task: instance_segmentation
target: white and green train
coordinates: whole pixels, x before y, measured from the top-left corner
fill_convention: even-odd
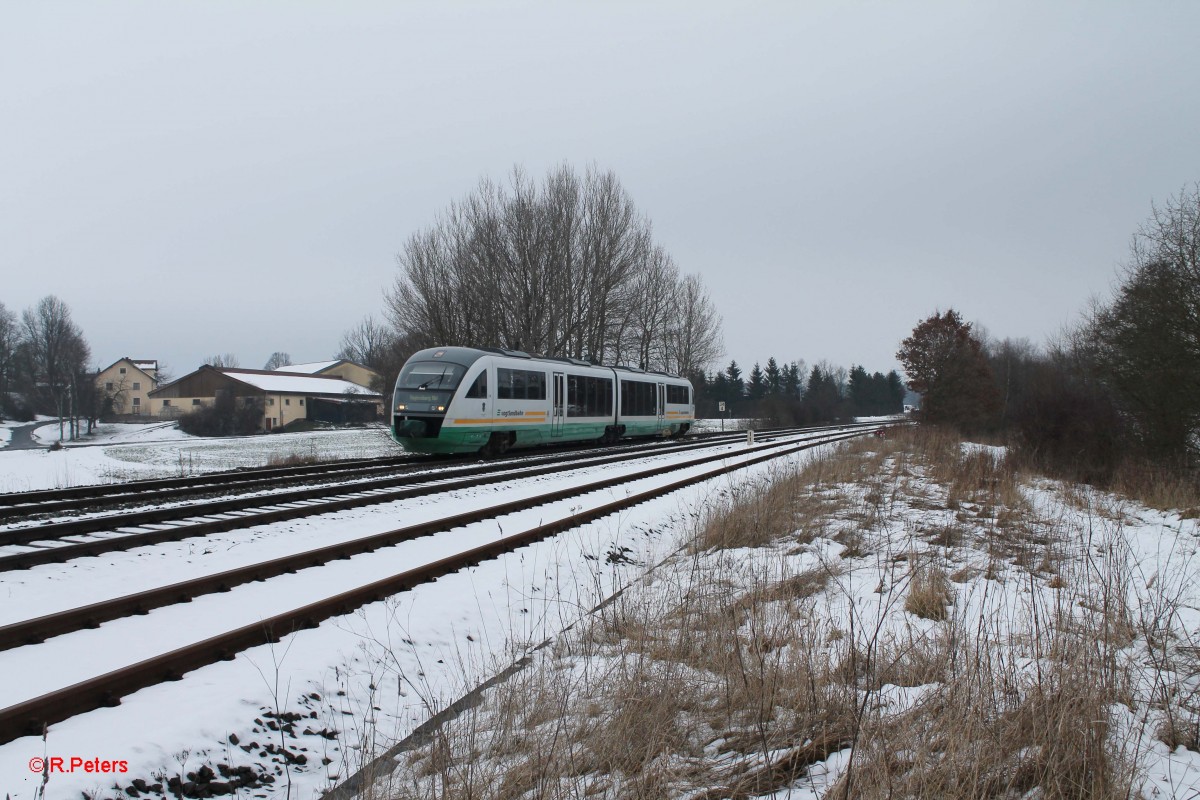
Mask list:
[[[678,376],[623,367],[606,367],[571,358],[536,358],[518,351],[456,347],[443,347],[421,350],[407,360],[396,382],[392,407],[392,432],[395,440],[413,452],[498,454],[513,448],[581,441],[611,442],[624,437],[682,437],[694,424],[694,397],[691,382]]]

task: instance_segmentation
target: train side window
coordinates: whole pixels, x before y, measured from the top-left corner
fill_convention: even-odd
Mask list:
[[[690,400],[688,387],[684,386],[667,385],[667,402],[673,404],[689,404]]]
[[[547,395],[546,390],[546,374],[541,372],[526,372],[527,388],[527,393],[526,397],[529,399],[546,399]]]
[[[477,377],[465,395],[466,398],[479,399],[486,399],[488,386],[487,377],[487,371],[485,368]]]
[[[569,396],[573,416],[611,416],[612,402],[612,382],[606,379],[587,376],[568,376]]]
[[[517,375],[518,371],[505,368],[497,368],[497,399],[512,399],[524,397],[524,382],[521,380],[520,389],[520,394],[517,394]]]
[[[621,396],[621,413],[625,416],[654,416],[656,412],[656,384],[639,381],[628,381],[622,380],[620,384]]]
[[[497,368],[497,399],[547,399],[547,390],[546,374],[542,372],[502,368]]]

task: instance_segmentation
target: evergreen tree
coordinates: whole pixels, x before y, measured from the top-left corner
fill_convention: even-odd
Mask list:
[[[856,365],[850,369],[847,390],[847,394],[850,404],[851,414],[858,416],[867,416],[873,414],[872,407],[872,381],[862,366]]]
[[[766,395],[768,386],[765,375],[757,361],[754,365],[750,374],[750,379],[747,384],[747,393],[750,400],[756,403],[762,400]]]
[[[732,398],[740,399],[744,394],[744,384],[741,377],[742,373],[735,360],[732,360],[725,371],[727,381],[729,385],[728,389]]]
[[[767,385],[767,393],[774,395],[782,394],[782,371],[773,355],[768,359],[766,367],[764,372]]]
[[[798,362],[793,361],[783,368],[782,381],[782,393],[786,398],[794,400],[799,400],[802,393],[802,388],[801,384],[802,380],[800,366]]]
[[[894,414],[903,413],[903,403],[906,392],[906,389],[898,373],[894,370],[891,370],[886,377],[887,383],[887,411],[884,413]]]

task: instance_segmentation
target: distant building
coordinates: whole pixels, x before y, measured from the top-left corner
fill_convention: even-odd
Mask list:
[[[210,405],[222,394],[235,398],[260,398],[265,406],[261,428],[269,430],[303,419],[340,423],[368,421],[383,416],[383,399],[381,395],[358,383],[335,377],[277,370],[270,371],[212,367],[206,364],[197,370],[153,391],[150,398],[152,413],[159,417],[171,418],[187,413],[198,407]]]
[[[373,387],[373,382],[381,379],[380,374],[363,365],[344,359],[288,365],[272,370],[278,372],[299,373],[327,377],[339,378],[365,387],[369,389]]]
[[[149,395],[158,385],[158,360],[123,357],[96,374],[95,382],[102,399],[102,417],[108,418],[149,414]]]

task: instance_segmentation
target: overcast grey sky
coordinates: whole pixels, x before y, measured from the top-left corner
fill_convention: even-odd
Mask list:
[[[181,376],[214,353],[234,352],[245,367],[259,367],[277,349],[300,361],[332,357],[342,332],[381,307],[402,243],[485,176],[501,178],[517,163],[539,179],[555,163],[613,169],[683,270],[702,275],[724,320],[725,360],[803,359],[890,370],[898,343],[922,317],[951,305],[995,335],[1043,340],[1075,317],[1090,295],[1107,290],[1150,206],[1200,178],[1200,2],[622,3],[0,2],[0,302],[18,312],[51,292],[69,303],[101,367],[123,355],[164,360]]]

